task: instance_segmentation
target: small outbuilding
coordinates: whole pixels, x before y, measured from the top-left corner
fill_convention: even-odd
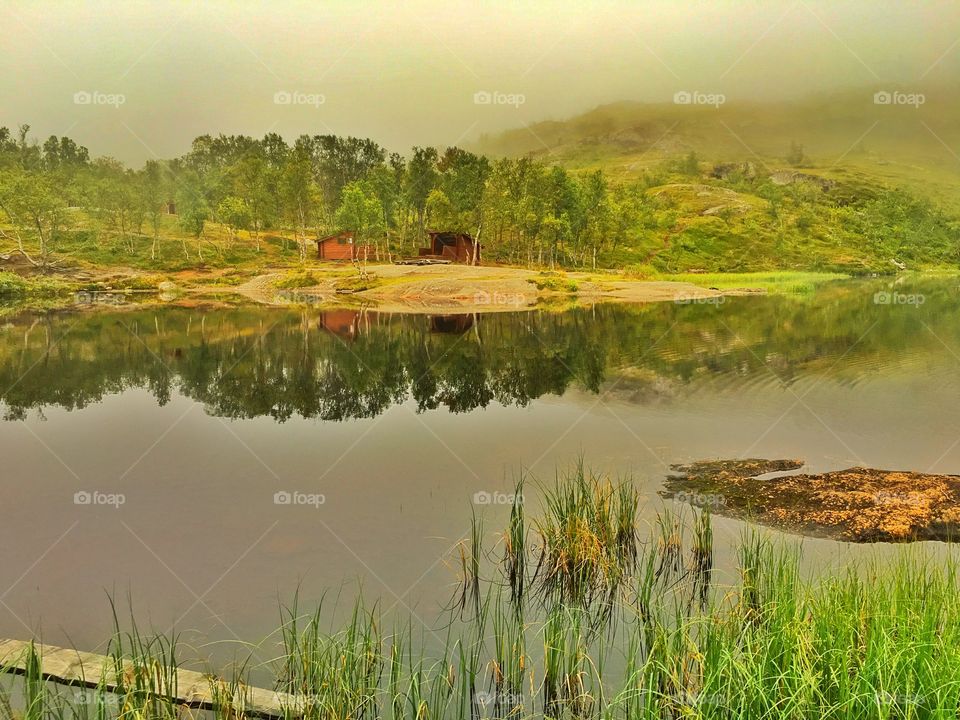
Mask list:
[[[449,334],[462,334],[474,326],[474,316],[471,314],[447,314],[445,315],[432,315],[428,316],[430,333]]]
[[[355,241],[355,235],[353,231],[342,231],[332,235],[317,239],[317,258],[326,260],[349,261],[363,259],[369,252],[367,246],[359,246]]]
[[[480,257],[481,245],[477,242],[468,233],[445,231],[431,231],[427,233],[430,238],[430,248],[419,248],[419,257],[440,259],[460,263],[480,264]]]
[[[358,311],[350,310],[329,310],[321,313],[318,319],[318,326],[322,329],[332,334],[345,339],[353,339],[359,334],[360,314]]]

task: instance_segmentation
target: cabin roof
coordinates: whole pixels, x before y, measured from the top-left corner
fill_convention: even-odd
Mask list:
[[[318,244],[334,240],[338,240],[342,238],[348,238],[352,239],[354,235],[354,231],[343,231],[321,238],[315,239]]]
[[[461,236],[466,238],[472,241],[473,239],[470,233],[445,230],[428,230],[427,234],[431,236],[442,235],[446,235]]]

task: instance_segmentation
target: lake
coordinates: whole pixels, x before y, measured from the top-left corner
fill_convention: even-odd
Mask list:
[[[101,650],[112,628],[108,595],[147,628],[180,628],[201,657],[231,657],[235,640],[259,642],[277,629],[281,602],[315,603],[323,594],[348,606],[361,589],[388,613],[412,614],[432,629],[455,589],[456,544],[468,534],[472,512],[482,516],[491,539],[504,527],[514,480],[523,471],[544,484],[582,455],[588,465],[616,476],[630,475],[643,493],[642,517],[650,521],[666,502],[658,494],[670,465],[708,458],[800,458],[815,472],[855,466],[960,473],[960,281],[950,277],[894,283],[889,280],[836,282],[801,295],[727,298],[711,301],[451,316],[385,315],[372,310],[162,305],[46,313],[7,311],[0,330],[0,452],[4,458],[0,489],[6,516],[0,530],[6,560],[0,567],[0,635]],[[884,553],[885,549],[806,539],[806,555],[813,567],[850,553]],[[719,570],[732,567],[723,545],[737,538],[745,524],[716,516]]]

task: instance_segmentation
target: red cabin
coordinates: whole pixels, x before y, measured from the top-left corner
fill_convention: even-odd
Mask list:
[[[469,234],[446,231],[429,231],[429,235],[431,244],[429,248],[419,248],[419,257],[447,260],[453,262],[479,264],[481,245],[474,240]]]
[[[354,339],[359,333],[360,312],[352,310],[329,310],[321,313],[318,319],[318,324],[320,328],[342,338],[349,339]]]
[[[354,241],[354,233],[350,231],[343,231],[317,240],[317,257],[324,260],[347,261],[362,259],[369,254],[368,246],[359,246]]]

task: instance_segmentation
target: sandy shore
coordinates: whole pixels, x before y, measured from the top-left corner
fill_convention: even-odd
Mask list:
[[[588,304],[607,301],[637,303],[672,301],[702,302],[729,294],[684,282],[630,280],[614,275],[572,272],[559,275],[545,275],[537,271],[505,267],[452,265],[432,266],[402,266],[385,264],[369,266],[372,288],[344,292],[344,285],[357,274],[348,268],[324,266],[309,269],[318,282],[310,287],[279,289],[275,284],[287,276],[284,272],[264,273],[236,287],[195,287],[192,292],[232,292],[262,304],[370,304],[387,311],[440,313],[513,311],[532,308],[545,302]]]

